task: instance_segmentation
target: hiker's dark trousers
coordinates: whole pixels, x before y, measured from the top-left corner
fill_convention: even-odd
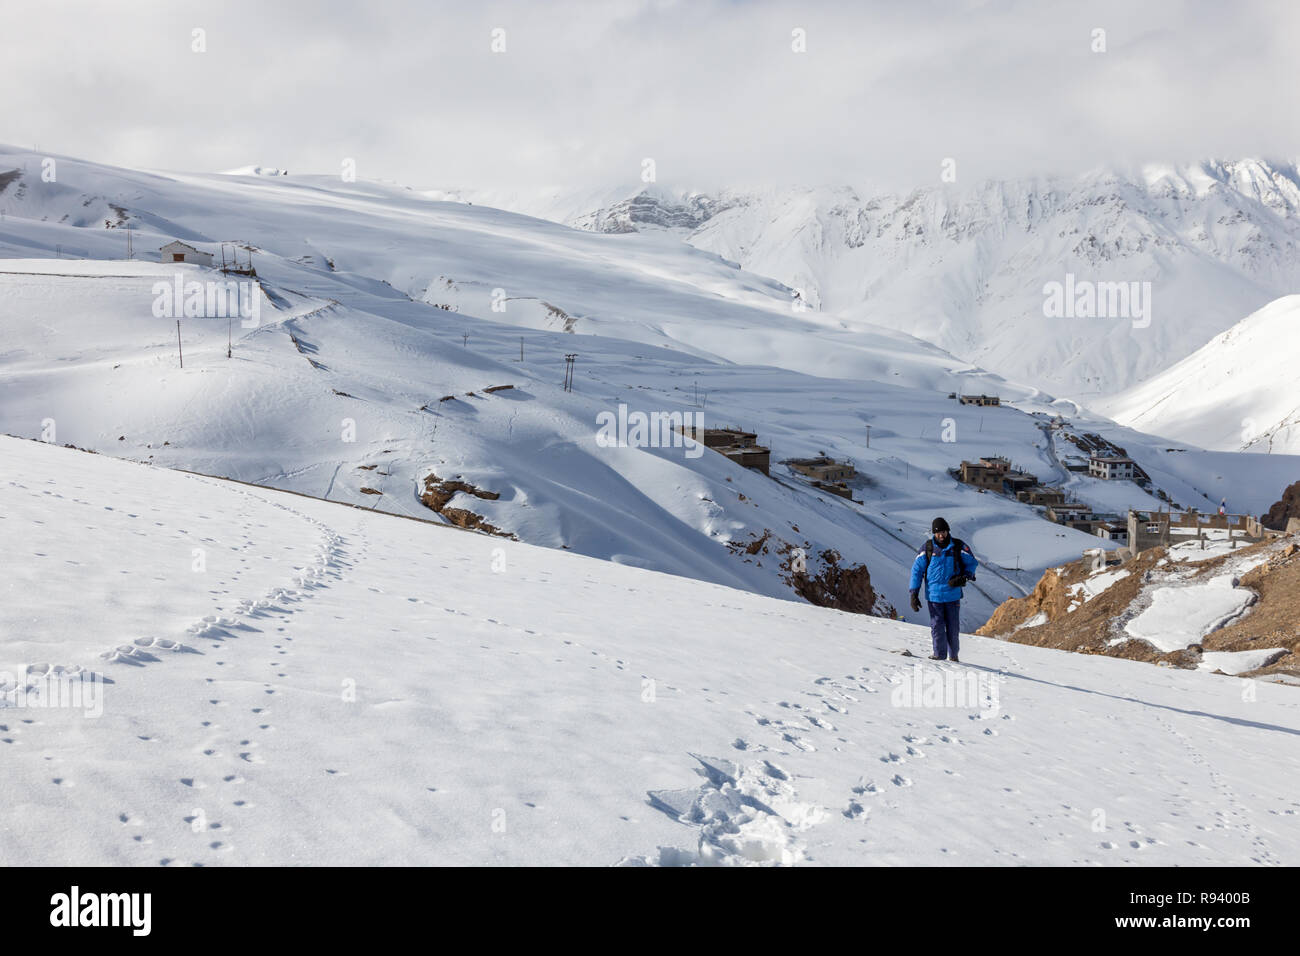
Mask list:
[[[959,656],[959,618],[960,600],[950,602],[928,602],[931,622],[933,653],[936,657],[943,659]]]

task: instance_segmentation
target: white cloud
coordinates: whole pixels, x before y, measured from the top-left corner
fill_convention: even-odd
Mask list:
[[[471,186],[504,188],[636,181],[643,157],[654,157],[661,182],[683,185],[768,182],[883,181],[900,188],[936,182],[942,159],[954,157],[962,180],[1084,170],[1104,162],[1300,154],[1300,116],[1289,48],[1300,14],[1286,3],[1131,2],[728,3],[718,0],[444,4],[399,1],[370,3],[181,2],[33,3],[9,8],[0,37],[0,83],[6,91],[2,140],[124,165],[204,171],[262,162],[300,172],[335,172],[344,157],[355,157],[361,177],[396,179],[418,187]],[[507,53],[490,53],[492,28],[506,29]],[[191,29],[207,30],[207,53],[191,53]],[[807,53],[791,52],[791,29],[807,30]],[[1107,52],[1091,52],[1091,31],[1106,29]]]

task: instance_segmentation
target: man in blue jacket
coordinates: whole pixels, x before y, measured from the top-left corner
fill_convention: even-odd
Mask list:
[[[959,540],[950,537],[949,526],[943,517],[936,517],[932,524],[932,539],[926,541],[912,567],[909,587],[912,611],[920,611],[919,589],[924,582],[931,620],[933,653],[929,659],[959,661],[959,612],[962,588],[968,581],[973,581],[978,564],[969,547]]]

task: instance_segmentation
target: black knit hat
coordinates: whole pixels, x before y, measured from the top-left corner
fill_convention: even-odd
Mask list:
[[[940,532],[949,532],[949,525],[943,517],[936,517],[932,523],[932,533],[936,534]]]

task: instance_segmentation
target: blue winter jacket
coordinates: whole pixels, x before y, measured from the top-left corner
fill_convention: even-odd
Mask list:
[[[960,572],[973,579],[978,563],[968,545],[964,545],[959,557],[954,551],[953,540],[950,535],[947,546],[941,549],[937,541],[933,541],[933,553],[928,567],[925,571],[926,596],[931,603],[938,603],[959,601],[963,595],[961,589],[947,586],[948,579],[959,573],[958,562],[960,558]],[[924,546],[914,561],[911,572],[909,591],[918,591],[922,582],[922,576],[926,561]]]

